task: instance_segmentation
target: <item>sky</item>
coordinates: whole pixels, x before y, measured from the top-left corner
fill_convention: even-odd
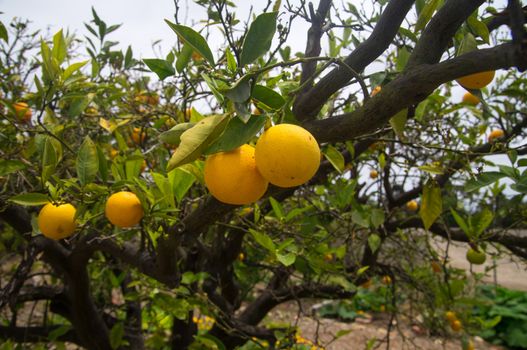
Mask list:
[[[102,20],[108,25],[122,24],[121,28],[111,34],[108,39],[112,41],[119,41],[121,49],[131,45],[134,52],[141,58],[149,58],[159,56],[159,47],[161,47],[163,55],[167,54],[171,46],[175,43],[176,36],[163,19],[174,21],[175,6],[173,0],[55,0],[0,0],[0,11],[4,13],[0,17],[4,23],[8,23],[14,16],[32,21],[31,28],[47,30],[52,34],[63,28],[67,28],[81,36],[89,33],[83,25],[92,19],[91,8],[93,6]],[[180,7],[180,19],[183,24],[190,26],[200,19],[204,18],[205,14],[202,8],[194,4],[192,0],[177,0]],[[238,19],[246,21],[251,7],[254,6],[254,12],[259,13],[267,1],[259,0],[235,1],[237,7],[236,14]],[[291,45],[293,50],[303,50],[302,44],[304,43],[308,24],[298,21],[292,36]],[[152,43],[158,40],[162,41],[156,52],[152,48]],[[214,53],[214,39],[210,47]]]

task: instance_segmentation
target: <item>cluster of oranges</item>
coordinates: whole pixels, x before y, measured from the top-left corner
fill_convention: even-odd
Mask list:
[[[447,311],[445,314],[445,316],[449,323],[452,330],[456,332],[457,332],[461,331],[463,327],[461,321],[458,319],[456,314],[452,311]]]
[[[38,217],[38,226],[43,235],[54,240],[59,240],[71,236],[74,232],[76,228],[76,222],[75,218],[76,212],[76,208],[70,203],[61,204],[47,203],[40,211]],[[134,193],[126,191],[121,191],[111,195],[106,202],[105,210],[105,214],[108,220],[114,225],[121,228],[125,228],[132,227],[138,224],[144,215],[144,210],[138,197]]]
[[[258,140],[255,147],[246,144],[231,151],[215,153],[206,159],[204,171],[205,183],[212,196],[224,203],[236,205],[250,204],[260,199],[266,191],[269,183],[284,188],[299,186],[310,180],[315,174],[319,167],[321,154],[317,141],[308,131],[299,126],[291,124],[279,124],[266,129]]]
[[[197,324],[198,330],[206,331],[211,330],[215,323],[215,319],[211,317],[204,315],[203,315],[199,317],[193,316],[192,319],[193,323]]]

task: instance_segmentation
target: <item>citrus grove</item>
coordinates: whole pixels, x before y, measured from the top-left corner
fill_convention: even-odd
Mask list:
[[[526,216],[527,170],[527,98],[525,10],[520,1],[446,0],[407,0],[367,1],[364,6],[327,0],[288,2],[256,2],[250,16],[237,9],[235,1],[194,1],[204,16],[185,19],[183,3],[177,1],[165,24],[174,34],[172,42],[159,50],[159,57],[140,59],[130,45],[114,41],[114,32],[127,30],[123,25],[106,23],[104,13],[86,14],[85,30],[80,37],[65,29],[47,36],[19,17],[0,19],[0,349],[81,347],[91,349],[339,349],[352,343],[348,330],[311,334],[299,328],[302,320],[332,317],[351,322],[371,314],[387,320],[387,335],[369,339],[363,348],[390,347],[390,336],[410,324],[416,336],[439,336],[463,350],[480,347],[475,337],[517,348],[527,345],[525,322],[508,322],[506,318],[525,317],[520,311],[482,314],[489,305],[482,292],[497,273],[502,258],[512,258],[522,266],[527,258]],[[277,320],[275,310],[295,310],[283,322]],[[305,43],[301,53],[296,50],[299,32]],[[461,262],[452,252],[461,249]]]

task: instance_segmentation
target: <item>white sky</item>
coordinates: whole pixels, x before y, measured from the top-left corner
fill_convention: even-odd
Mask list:
[[[84,25],[92,19],[91,7],[93,6],[101,19],[108,25],[122,24],[121,28],[109,35],[108,39],[112,41],[119,41],[121,49],[131,45],[136,58],[150,58],[155,56],[152,46],[153,41],[162,40],[160,45],[164,56],[176,40],[176,34],[165,24],[164,19],[174,20],[175,6],[173,0],[59,0],[0,0],[0,11],[4,13],[0,17],[5,24],[9,23],[14,16],[31,20],[31,29],[49,29],[52,34],[63,28],[68,28],[79,36],[89,34]],[[179,20],[190,26],[197,21],[204,18],[205,14],[202,8],[196,5],[190,0],[178,0],[180,8]],[[234,0],[237,5],[236,15],[239,20],[246,21],[252,5],[254,10],[258,14],[268,1],[258,0]],[[298,50],[303,51],[308,25],[301,20],[297,20],[295,29],[291,35],[290,43],[294,52]],[[213,52],[216,52],[213,39],[209,44]]]

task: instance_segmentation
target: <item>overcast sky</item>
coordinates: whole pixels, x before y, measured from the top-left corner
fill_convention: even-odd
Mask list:
[[[52,33],[68,28],[79,35],[83,35],[88,33],[84,25],[92,19],[91,8],[93,6],[101,19],[105,21],[107,25],[122,24],[121,28],[110,35],[109,40],[119,41],[122,48],[132,45],[134,52],[144,58],[153,57],[152,43],[157,40],[162,40],[161,45],[165,55],[176,40],[176,34],[165,24],[164,19],[174,20],[175,6],[173,0],[18,0],[0,0],[0,11],[4,13],[0,18],[6,25],[14,16],[31,20],[33,29],[48,29]],[[205,17],[204,11],[190,0],[178,0],[180,8],[180,20],[190,25]],[[254,6],[255,13],[259,13],[267,1],[259,0],[234,1],[237,5],[236,15],[238,19],[245,21],[249,13],[250,7]],[[291,41],[293,50],[303,50],[302,44],[305,43],[307,26],[302,20],[298,20]],[[210,45],[214,53],[214,39]]]

